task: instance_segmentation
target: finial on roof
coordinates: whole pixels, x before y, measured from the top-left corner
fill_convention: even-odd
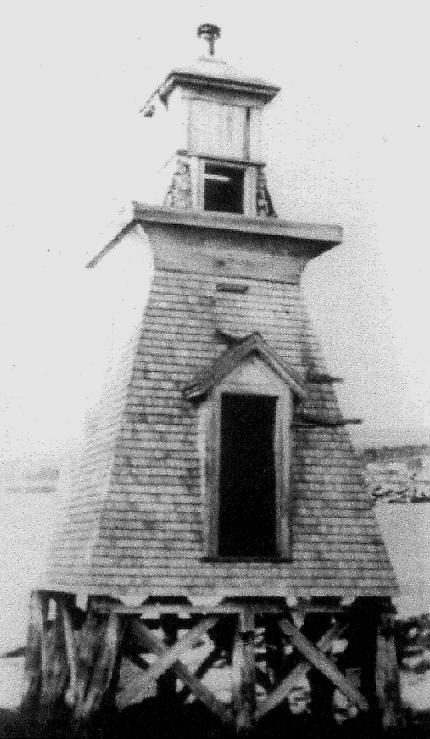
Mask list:
[[[215,52],[215,41],[220,37],[221,33],[221,28],[216,25],[208,23],[200,24],[197,30],[197,36],[204,39],[208,42],[209,52],[210,56],[213,56]]]

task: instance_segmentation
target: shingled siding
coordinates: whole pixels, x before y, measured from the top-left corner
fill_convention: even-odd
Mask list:
[[[145,599],[149,594],[221,597],[242,594],[317,596],[390,595],[395,590],[395,583],[345,427],[294,428],[292,481],[295,501],[292,514],[293,562],[212,563],[203,561],[203,504],[199,469],[196,405],[184,399],[182,388],[227,348],[218,331],[258,330],[286,362],[305,379],[307,370],[326,371],[302,303],[298,281],[278,282],[257,277],[235,278],[235,282],[247,284],[247,293],[224,293],[216,290],[221,277],[206,271],[167,268],[162,263],[156,266],[150,297],[132,361],[117,388],[112,394],[113,425],[106,419],[106,429],[100,429],[100,442],[108,451],[98,456],[99,473],[95,475],[90,452],[79,474],[81,490],[51,564],[51,580],[72,587],[87,587],[90,592]],[[306,408],[338,419],[339,411],[331,385],[308,385],[309,397]],[[113,409],[126,408],[120,423]],[[73,531],[72,543],[65,546],[64,535]],[[109,491],[102,490],[109,475]],[[110,457],[116,436],[114,456]]]
[[[88,410],[79,447],[72,451],[59,480],[59,491],[63,509],[59,517],[59,524],[50,549],[46,571],[43,575],[42,585],[47,588],[75,591],[92,589],[91,564],[94,547],[99,535],[99,528],[103,509],[109,499],[109,487],[117,443],[120,436],[133,366],[140,334],[142,315],[146,301],[145,276],[142,272],[146,265],[143,257],[147,246],[141,235],[135,234],[124,239],[122,245],[122,254],[111,253],[103,260],[99,284],[93,276],[93,297],[95,306],[104,299],[104,325],[92,327],[107,335],[109,359],[102,384]]]
[[[76,452],[70,464],[70,495],[64,503],[61,525],[52,544],[44,585],[74,590],[92,585],[89,577],[93,546],[97,540],[100,518],[109,488],[110,475],[117,441],[120,431],[126,397],[126,386],[122,379],[130,373],[134,352],[131,345],[119,363],[116,377],[112,377],[97,406],[93,408],[87,418],[82,448]]]

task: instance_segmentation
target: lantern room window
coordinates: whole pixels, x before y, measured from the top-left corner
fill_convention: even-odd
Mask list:
[[[204,210],[211,211],[217,211],[233,213],[244,213],[244,169],[241,167],[224,165],[213,163],[204,163]]]

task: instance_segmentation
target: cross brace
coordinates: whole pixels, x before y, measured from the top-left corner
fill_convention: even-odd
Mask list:
[[[189,649],[209,630],[217,623],[218,619],[213,617],[204,620],[195,627],[182,639],[170,648],[166,648],[162,643],[142,622],[135,620],[129,627],[131,636],[135,643],[137,648],[148,648],[160,658],[142,675],[128,683],[126,687],[117,697],[117,706],[122,709],[140,695],[143,687],[164,673],[167,669],[172,668],[182,683],[224,723],[230,724],[232,719],[230,711],[178,658],[180,654]]]

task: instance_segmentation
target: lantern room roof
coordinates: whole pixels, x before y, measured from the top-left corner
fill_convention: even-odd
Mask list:
[[[160,99],[164,102],[177,84],[186,84],[194,87],[215,88],[237,93],[245,93],[254,95],[268,102],[277,94],[280,88],[267,82],[260,78],[247,75],[220,59],[209,56],[201,56],[195,63],[189,66],[175,68],[170,71],[159,88],[158,92]]]

